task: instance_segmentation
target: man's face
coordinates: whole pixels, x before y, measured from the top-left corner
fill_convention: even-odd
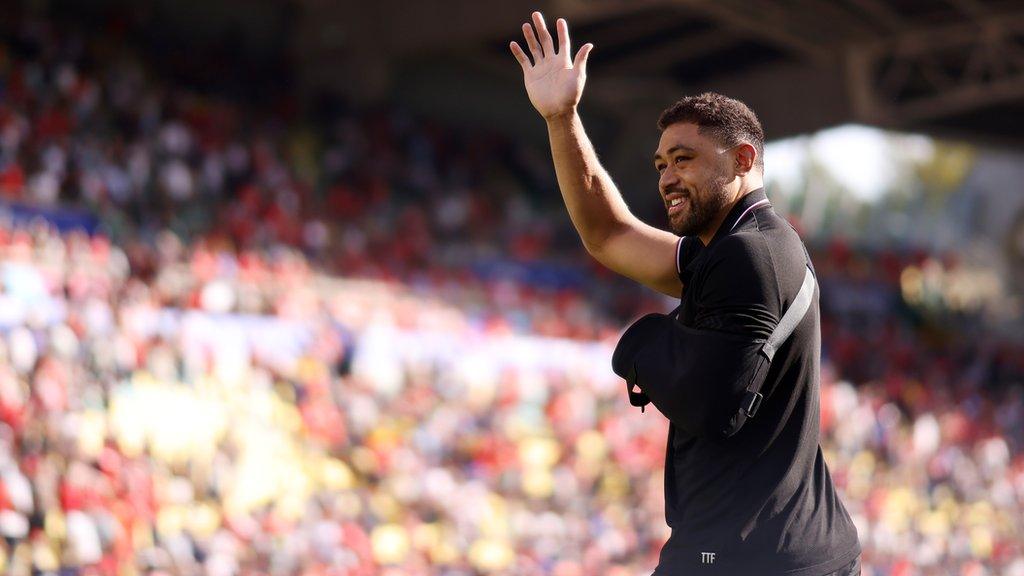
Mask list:
[[[660,174],[659,190],[666,207],[671,230],[679,236],[698,235],[707,230],[717,214],[728,204],[729,196],[727,185],[734,180],[735,174],[732,167],[732,154],[712,136],[700,134],[698,126],[692,123],[675,123],[663,130],[653,164]]]

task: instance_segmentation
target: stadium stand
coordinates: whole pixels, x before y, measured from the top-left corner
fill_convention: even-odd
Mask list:
[[[516,144],[484,133],[464,134],[393,109],[345,111],[315,131],[285,111],[254,113],[242,103],[197,94],[168,83],[139,59],[125,58],[97,68],[82,44],[62,39],[44,22],[27,21],[0,46],[0,287],[0,568],[13,574],[484,574],[628,575],[649,573],[665,536],[660,483],[666,422],[656,414],[631,410],[607,362],[621,319],[665,306],[665,300],[615,282],[583,257],[562,213],[536,204],[516,187],[517,179],[487,180],[489,174],[514,170],[491,159],[515,157]],[[901,299],[900,273],[932,255],[906,250],[864,255],[836,242],[814,250],[822,285],[824,361],[821,395],[823,443],[833,476],[860,530],[866,575],[1024,574],[1024,349],[965,321],[944,330],[914,314]]]

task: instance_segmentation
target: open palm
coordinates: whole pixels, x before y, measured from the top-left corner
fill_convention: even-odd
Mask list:
[[[561,18],[556,21],[559,49],[555,49],[552,38],[540,12],[534,12],[532,16],[533,24],[524,23],[522,28],[533,62],[516,42],[510,42],[510,49],[522,67],[524,74],[524,83],[531,103],[544,118],[548,119],[571,112],[579,102],[586,79],[586,66],[587,58],[593,46],[589,43],[581,47],[574,60],[570,59],[570,45],[567,22]]]

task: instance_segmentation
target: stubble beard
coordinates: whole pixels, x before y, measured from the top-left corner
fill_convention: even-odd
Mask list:
[[[696,193],[692,192],[686,196],[690,203],[689,210],[670,219],[670,227],[673,233],[679,236],[697,236],[707,231],[718,213],[728,204],[728,193],[725,179],[710,181],[705,188]]]

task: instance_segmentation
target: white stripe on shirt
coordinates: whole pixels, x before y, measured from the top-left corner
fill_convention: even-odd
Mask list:
[[[677,269],[677,274],[681,275],[680,258],[681,243],[685,236],[681,236],[677,242],[675,261]]]
[[[742,221],[749,212],[758,207],[769,203],[769,200],[766,198],[748,207],[739,217],[730,229],[730,232]]]

